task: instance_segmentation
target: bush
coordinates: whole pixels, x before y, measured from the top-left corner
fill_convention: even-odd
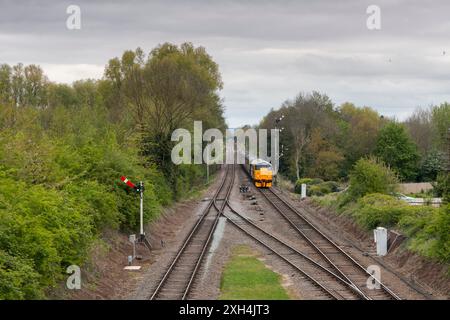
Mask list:
[[[40,276],[33,268],[33,263],[31,260],[12,256],[0,249],[0,299],[14,300],[23,299],[37,299],[43,297],[40,288],[39,280]]]
[[[333,181],[326,181],[328,182],[323,182],[318,184],[312,185],[308,188],[307,189],[307,195],[310,196],[321,196],[334,192],[338,191],[338,187],[339,187],[338,183],[337,183]]]
[[[319,184],[323,182],[323,180],[319,178],[301,178],[296,181],[294,192],[300,194],[301,192],[301,185],[304,184],[310,186]]]
[[[412,207],[400,200],[399,200],[392,196],[377,193],[367,195],[359,199],[355,208],[352,214],[356,219],[358,223],[368,229],[373,229],[379,226],[387,227],[391,227],[397,224],[404,215],[408,214],[408,213]]]
[[[427,257],[446,263],[450,263],[450,205],[438,209],[430,207],[417,207],[414,213],[403,217],[398,224],[410,238],[408,245],[409,249]]]
[[[440,208],[436,208],[429,206],[412,206],[392,196],[381,194],[370,194],[359,199],[355,205],[347,205],[344,212],[351,215],[360,225],[369,230],[371,230],[379,226],[388,228],[393,227],[397,227],[408,237],[407,244],[409,249],[423,256],[443,262],[450,263],[450,205]]]
[[[433,191],[437,197],[442,197],[444,202],[449,203],[450,201],[450,174],[448,173],[442,172],[437,177],[437,179],[436,183],[433,183]]]
[[[135,230],[139,222],[139,195],[120,181],[120,176],[125,175],[135,182],[143,180],[146,186],[144,220],[146,222],[157,216],[161,206],[172,202],[172,193],[167,181],[153,165],[143,166],[137,149],[131,144],[118,145],[118,132],[103,117],[100,111],[82,108],[75,110],[58,109],[54,119],[48,119],[48,129],[40,128],[39,123],[26,117],[36,116],[36,111],[23,110],[17,112],[17,118],[24,123],[13,130],[5,129],[0,130],[0,299],[24,299],[43,298],[45,290],[54,285],[63,278],[65,268],[72,264],[82,265],[93,241],[97,239],[106,228],[129,230]]]
[[[366,158],[358,160],[350,174],[350,184],[346,193],[340,199],[340,205],[342,206],[351,201],[355,201],[364,196],[372,193],[391,194],[397,190],[398,180],[396,174],[376,158]]]

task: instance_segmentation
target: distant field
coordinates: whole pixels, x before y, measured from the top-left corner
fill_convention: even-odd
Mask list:
[[[281,284],[281,276],[267,268],[261,261],[257,259],[257,255],[248,246],[239,246],[234,248],[232,256],[229,262],[228,262],[222,275],[221,284],[221,294],[220,299],[225,300],[248,300],[252,299],[261,300],[284,300],[291,299]]]

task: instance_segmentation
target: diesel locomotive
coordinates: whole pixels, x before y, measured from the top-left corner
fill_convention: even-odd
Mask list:
[[[246,157],[246,161],[245,168],[251,177],[253,182],[257,188],[265,188],[272,187],[273,173],[272,167],[271,163],[266,161],[262,159],[254,158],[254,159]]]

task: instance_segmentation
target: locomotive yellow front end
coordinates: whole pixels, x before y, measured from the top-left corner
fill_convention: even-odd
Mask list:
[[[253,179],[256,187],[271,187],[272,185],[273,173],[270,163],[264,161],[259,163],[255,165],[253,172]]]

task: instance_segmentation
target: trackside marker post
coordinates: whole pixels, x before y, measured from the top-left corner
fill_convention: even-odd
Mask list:
[[[144,183],[140,180],[138,187],[124,176],[121,176],[121,181],[122,181],[128,186],[133,189],[140,194],[140,232],[138,241],[145,244],[149,250],[151,250],[151,246],[148,240],[146,239],[144,230],[143,225],[143,211],[144,213],[143,204],[143,196],[145,188],[144,187]]]
[[[140,200],[140,233],[141,237],[146,235],[145,234],[143,228],[143,198],[144,186],[142,181],[141,180],[139,184]]]

